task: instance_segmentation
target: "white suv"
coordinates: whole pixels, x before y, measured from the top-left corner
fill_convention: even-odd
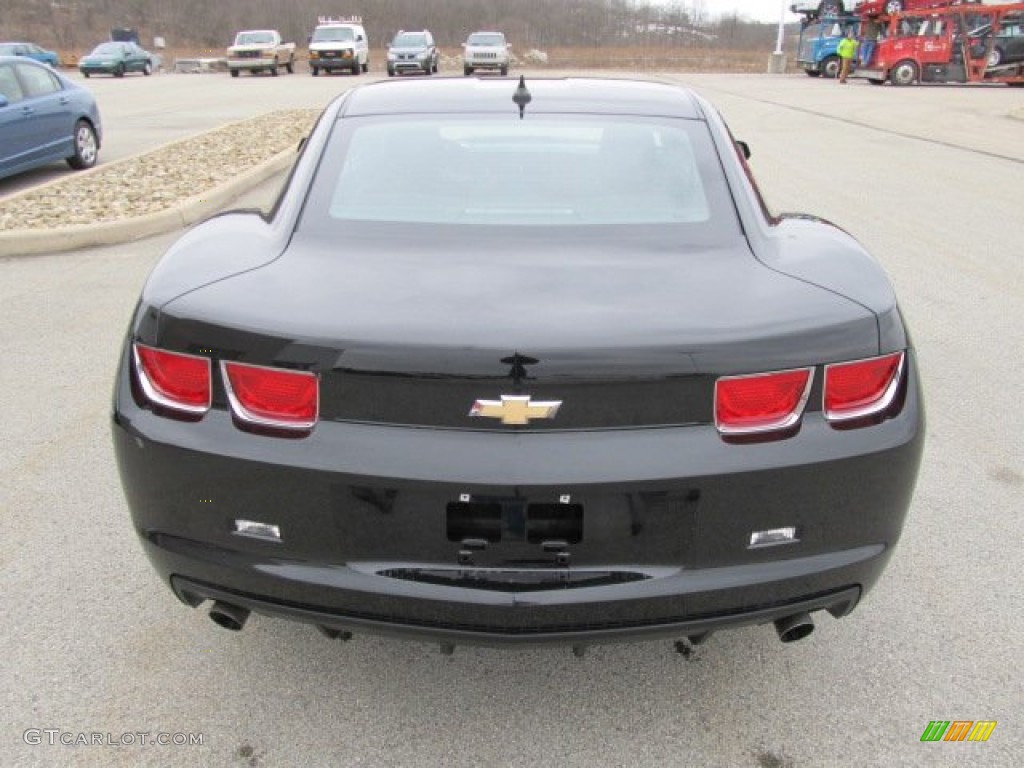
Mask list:
[[[486,32],[482,31],[471,34],[463,45],[464,51],[464,75],[469,76],[476,70],[487,69],[500,71],[503,76],[508,74],[510,59],[509,47],[503,34],[499,32]]]
[[[320,17],[319,22],[309,40],[309,65],[312,76],[317,76],[321,69],[328,73],[334,70],[349,70],[354,76],[367,71],[369,67],[368,56],[369,47],[367,35],[359,17],[340,18]]]

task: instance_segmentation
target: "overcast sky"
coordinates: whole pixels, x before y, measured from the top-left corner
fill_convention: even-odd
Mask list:
[[[734,11],[739,15],[755,21],[778,23],[784,5],[787,10],[785,16],[787,22],[796,21],[799,17],[788,12],[788,7],[796,0],[788,0],[784,3],[780,0],[661,0],[662,4],[671,5],[679,4],[693,8],[699,5],[709,17],[730,14]]]

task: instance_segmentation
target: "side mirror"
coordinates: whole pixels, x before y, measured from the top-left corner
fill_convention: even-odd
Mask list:
[[[746,141],[738,140],[735,143],[739,150],[742,154],[745,159],[750,159],[751,153],[749,146]]]
[[[356,37],[356,41],[359,42],[365,41],[364,40],[364,36],[362,35],[357,35]]]

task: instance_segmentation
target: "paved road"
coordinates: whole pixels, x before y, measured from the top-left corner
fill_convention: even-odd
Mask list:
[[[999,88],[876,88],[789,77],[679,76],[716,102],[738,136],[751,142],[754,170],[773,209],[818,211],[858,235],[890,271],[919,348],[930,421],[924,467],[904,536],[882,581],[854,615],[839,622],[824,616],[809,640],[783,647],[768,626],[718,634],[687,660],[663,642],[596,647],[581,661],[565,650],[460,649],[444,658],[430,645],[363,636],[345,645],[328,642],[311,628],[254,616],[242,634],[230,634],[177,603],[149,569],[131,530],[113,464],[108,429],[109,392],[119,344],[142,281],[172,236],[118,247],[0,262],[0,391],[5,396],[0,459],[0,763],[5,765],[444,766],[853,766],[1018,765],[1024,736],[1024,610],[1020,574],[1024,572],[1024,414],[1019,403],[1023,283],[1019,244],[1024,186],[1024,125],[1005,116],[1024,101],[1024,91]],[[56,746],[24,744],[23,733],[34,727],[120,739],[136,732],[202,733],[203,746]],[[924,744],[918,741],[929,720],[998,720],[988,744]],[[273,87],[273,101],[301,98],[295,77],[223,83],[223,87]],[[270,184],[246,202],[269,199]]]
[[[234,80],[225,73],[204,75],[165,73],[152,76],[130,75],[120,79],[100,76],[84,79],[75,71],[63,71],[69,78],[92,91],[96,96],[103,123],[104,137],[99,160],[100,165],[148,151],[169,142],[207,131],[229,122],[240,120],[271,110],[298,108],[319,108],[325,106],[330,99],[353,85],[380,78],[371,74],[355,77],[344,75],[312,77],[303,71],[289,76],[243,76]],[[0,197],[67,175],[71,172],[62,161],[13,178],[0,179]]]

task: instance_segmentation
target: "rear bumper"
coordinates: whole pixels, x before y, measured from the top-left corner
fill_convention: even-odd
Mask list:
[[[585,642],[638,636],[694,634],[822,609],[841,617],[850,611],[881,575],[901,532],[913,491],[923,444],[923,412],[911,355],[907,390],[899,413],[878,425],[845,431],[832,429],[818,414],[807,414],[798,434],[778,442],[744,445],[726,444],[710,426],[628,430],[517,433],[405,428],[348,423],[322,423],[305,439],[287,440],[244,433],[216,408],[192,424],[164,418],[136,405],[126,375],[119,378],[112,434],[122,482],[137,532],[156,570],[188,605],[216,598],[259,612],[337,628],[362,629],[463,643]],[[281,541],[254,539],[235,532],[238,519],[279,526]],[[794,527],[796,542],[751,548],[751,532]]]
[[[464,65],[475,70],[480,69],[500,70],[500,69],[509,67],[509,61],[486,60],[484,61],[475,60],[477,61],[466,60]]]
[[[339,69],[349,69],[358,64],[359,60],[357,55],[345,57],[324,57],[318,58],[310,57],[309,62],[309,66],[324,70]]]
[[[272,56],[267,58],[235,59],[228,59],[227,63],[229,70],[248,70],[269,69],[275,67],[275,60]]]
[[[388,68],[398,73],[419,72],[424,73],[430,71],[431,67],[431,62],[427,61],[397,61],[388,63]]]
[[[884,70],[875,68],[870,68],[858,67],[850,73],[852,77],[881,81],[886,79],[888,73]]]
[[[854,586],[811,597],[776,603],[772,605],[702,617],[664,614],[652,615],[647,621],[616,619],[613,606],[596,606],[587,623],[572,622],[577,604],[532,606],[519,604],[510,596],[500,605],[473,605],[471,611],[450,611],[435,605],[428,614],[419,617],[409,610],[391,613],[366,605],[365,597],[359,597],[360,607],[343,611],[273,600],[260,596],[230,591],[180,577],[172,577],[171,585],[178,598],[192,607],[208,600],[232,604],[263,615],[306,623],[337,630],[370,633],[464,645],[508,646],[587,643],[642,639],[694,637],[721,630],[763,624],[798,614],[826,610],[837,619],[851,612],[860,598],[861,588]],[[548,614],[547,622],[536,623],[538,614]],[[528,624],[518,620],[530,616],[534,623]],[[443,596],[436,595],[443,605],[447,602]]]

